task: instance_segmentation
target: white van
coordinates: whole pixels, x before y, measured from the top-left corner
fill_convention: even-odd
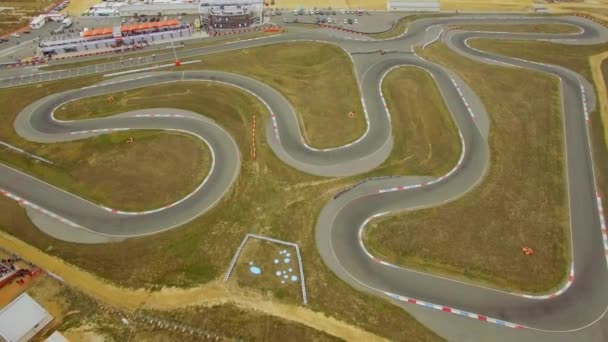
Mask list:
[[[73,23],[73,19],[71,18],[67,18],[62,21],[62,25],[66,28],[70,27]]]

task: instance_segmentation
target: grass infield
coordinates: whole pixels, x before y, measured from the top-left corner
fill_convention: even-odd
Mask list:
[[[393,154],[393,165],[389,161],[374,173],[341,179],[315,177],[294,170],[276,158],[265,141],[264,130],[259,130],[256,162],[243,158],[241,173],[224,199],[213,210],[180,228],[156,235],[103,246],[84,246],[57,241],[39,232],[29,221],[17,204],[5,199],[0,199],[0,208],[5,215],[0,216],[0,224],[5,230],[38,247],[118,284],[131,287],[192,286],[222,276],[236,248],[247,232],[258,233],[298,243],[301,247],[311,308],[395,340],[434,340],[438,338],[397,307],[385,301],[360,293],[338,279],[326,268],[316,250],[313,228],[320,209],[338,191],[364,177],[383,174],[438,174],[451,167],[450,160],[456,161],[458,156],[420,166],[417,161],[429,159],[428,149],[418,149],[418,145],[432,143],[432,157],[450,154],[440,152],[447,146],[452,149],[459,144],[454,129],[440,141],[421,134],[396,134],[396,139],[407,148]],[[131,105],[140,107],[173,107],[195,111],[214,119],[232,135],[239,146],[242,156],[248,156],[250,149],[251,113],[257,113],[260,127],[268,120],[266,109],[252,96],[226,86],[200,82],[175,84],[169,91],[161,85],[114,95],[116,104],[128,99],[120,111]],[[12,122],[12,117],[30,102],[47,94],[75,87],[81,87],[99,78],[76,79],[72,83],[52,82],[41,86],[13,89],[11,95],[24,98],[9,105],[5,122]],[[394,132],[415,132],[416,124],[427,126],[423,122],[433,117],[411,120],[399,119],[404,115],[423,115],[416,113],[406,113],[397,108],[393,113]],[[300,303],[298,297],[269,291],[268,295],[275,300],[296,304]],[[13,135],[11,141],[21,146],[29,144],[15,137],[10,124],[0,128],[0,137]],[[242,60],[241,54],[254,53],[246,50],[221,57],[232,66]],[[299,73],[288,73],[293,78],[311,78],[305,73],[317,71],[313,68],[303,68]],[[297,66],[300,60],[282,59],[281,68],[287,69],[291,63]],[[91,113],[108,113],[103,108],[98,110],[91,104]],[[318,99],[316,105],[321,106],[330,98],[326,96]],[[269,53],[255,52],[260,56],[271,56],[275,50],[270,48]],[[284,81],[284,90],[292,83]],[[421,130],[426,134],[432,134],[433,130]],[[67,110],[61,114],[74,117]],[[69,105],[86,105],[75,101]],[[0,94],[4,95],[10,90],[0,90]],[[281,81],[277,73],[274,82]],[[435,123],[445,121],[432,118]],[[309,44],[306,49],[315,52]],[[448,119],[446,132],[450,132]],[[28,93],[27,97],[18,95]]]
[[[484,182],[460,199],[440,207],[412,212],[372,222],[366,233],[366,242],[375,253],[402,265],[507,289],[529,292],[546,292],[560,285],[566,274],[570,256],[569,228],[564,178],[562,124],[558,82],[554,78],[531,71],[490,66],[468,60],[450,51],[444,46],[438,45],[424,51],[424,56],[457,71],[471,86],[482,99],[492,121],[490,143],[492,156],[488,175]],[[552,43],[476,40],[469,42],[474,48],[535,61],[562,65],[579,73],[591,81],[591,73],[587,62],[588,56],[604,51],[607,45],[571,47]],[[606,152],[601,124],[595,124],[591,128],[599,187],[607,190]],[[524,258],[521,253],[521,246],[531,246],[535,251],[534,258]]]

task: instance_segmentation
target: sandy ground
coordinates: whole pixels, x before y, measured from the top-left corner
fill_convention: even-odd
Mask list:
[[[47,254],[3,232],[0,232],[0,245],[41,267],[63,278],[65,282],[88,295],[113,306],[128,310],[134,310],[141,308],[168,310],[188,306],[201,305],[205,306],[230,302],[244,309],[253,310],[299,323],[341,338],[347,340],[379,341],[384,339],[356,327],[327,316],[320,312],[315,312],[303,307],[279,303],[268,300],[258,293],[241,289],[216,281],[195,288],[185,289],[171,288],[153,292],[143,289],[132,289],[122,288],[109,283],[56,257]]]
[[[320,8],[344,9],[348,8],[355,9],[384,10],[388,9],[386,0],[313,0],[275,0],[275,5],[269,7],[284,8],[302,8],[311,9],[315,7]],[[266,0],[269,4],[271,0]]]
[[[608,125],[608,91],[601,69],[602,61],[608,58],[608,51],[594,56],[589,57],[589,62],[591,67],[593,79],[598,93],[600,95],[598,99],[599,102],[600,114],[604,128],[604,137],[606,146],[608,147]]]
[[[533,4],[532,0],[468,0],[464,1],[460,0],[440,0],[440,8],[444,11],[451,11],[455,10],[462,11],[488,11],[497,10],[520,11],[530,10]]]
[[[608,0],[601,0],[597,1],[591,0],[581,3],[572,3],[552,4],[548,4],[545,6],[553,12],[577,12],[591,15],[604,20],[608,20]]]
[[[103,2],[100,0],[71,0],[70,4],[61,12],[65,14],[76,15],[80,15],[94,5]]]

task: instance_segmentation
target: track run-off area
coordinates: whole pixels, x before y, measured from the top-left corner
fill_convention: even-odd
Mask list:
[[[316,149],[304,144],[297,115],[292,106],[278,90],[252,78],[219,71],[175,71],[128,74],[90,86],[51,95],[32,103],[18,115],[13,127],[21,137],[35,142],[54,143],[87,138],[116,131],[135,129],[175,130],[198,137],[208,145],[212,154],[211,170],[202,183],[187,196],[168,206],[144,212],[123,212],[93,203],[0,163],[0,189],[3,194],[22,203],[35,224],[46,233],[67,241],[86,243],[103,243],[156,233],[182,225],[211,209],[228,191],[239,173],[241,155],[232,137],[215,122],[196,113],[168,108],[132,111],[105,118],[74,121],[60,121],[53,116],[55,109],[70,101],[147,86],[187,81],[217,82],[239,88],[256,96],[270,110],[271,118],[265,127],[269,146],[283,162],[306,173],[329,177],[355,175],[374,169],[389,157],[393,145],[390,114],[381,91],[382,81],[388,72],[399,66],[413,66],[424,70],[432,76],[457,126],[462,146],[460,159],[452,170],[439,178],[395,177],[369,180],[342,193],[325,205],[317,220],[316,239],[318,250],[326,264],[339,277],[357,289],[386,298],[406,308],[418,319],[441,335],[455,339],[600,341],[607,339],[608,281],[606,229],[601,210],[601,198],[596,187],[588,132],[589,114],[597,106],[593,86],[580,75],[560,67],[489,54],[469,47],[466,41],[477,38],[531,40],[548,40],[566,44],[596,44],[608,41],[608,30],[599,24],[576,17],[542,17],[507,15],[462,16],[424,19],[411,23],[403,36],[385,40],[345,37],[328,30],[293,30],[283,35],[191,50],[179,58],[290,41],[321,41],[338,45],[351,55],[359,84],[367,125],[365,133],[353,143],[335,148]],[[380,260],[369,253],[361,240],[365,226],[372,218],[405,210],[441,205],[462,196],[482,181],[490,161],[488,140],[490,121],[481,102],[465,82],[452,71],[416,56],[415,48],[425,46],[440,39],[459,54],[481,62],[534,70],[553,75],[560,80],[563,111],[572,250],[572,264],[569,279],[559,291],[541,297],[505,292],[402,268]],[[556,34],[444,31],[447,25],[496,24],[569,24],[581,28],[578,34]],[[39,82],[39,75],[0,81],[2,87]],[[79,74],[73,71],[54,71],[52,79],[66,78]]]

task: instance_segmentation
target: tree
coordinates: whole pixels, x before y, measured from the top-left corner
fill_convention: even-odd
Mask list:
[[[271,0],[270,4],[273,5],[275,5],[275,0]]]

